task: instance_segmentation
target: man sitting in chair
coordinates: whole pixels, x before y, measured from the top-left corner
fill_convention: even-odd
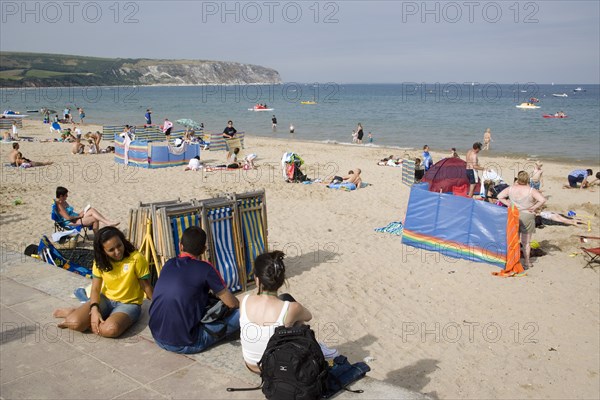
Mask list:
[[[91,226],[95,234],[98,231],[100,222],[107,226],[115,226],[119,225],[119,222],[113,222],[107,219],[94,208],[88,208],[79,213],[75,212],[73,207],[68,204],[67,200],[68,194],[68,190],[64,187],[59,186],[56,190],[56,198],[55,203],[58,216],[61,217],[65,225],[80,226]]]

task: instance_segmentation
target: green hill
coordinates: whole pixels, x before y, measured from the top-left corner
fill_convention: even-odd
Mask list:
[[[216,61],[196,60],[115,59],[79,56],[35,53],[0,52],[0,87],[102,86],[133,85],[179,85],[272,83],[282,83],[278,72],[272,69],[255,65]]]

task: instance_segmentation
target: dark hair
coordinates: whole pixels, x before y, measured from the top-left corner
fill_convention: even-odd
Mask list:
[[[201,228],[197,226],[191,226],[184,231],[181,239],[181,243],[183,247],[183,251],[193,255],[194,256],[199,256],[205,251],[206,237],[207,237],[205,231]]]
[[[96,265],[101,271],[108,272],[113,269],[111,262],[111,260],[105,252],[103,246],[104,243],[114,237],[119,237],[124,246],[124,253],[123,258],[129,257],[135,250],[134,245],[126,239],[123,233],[115,227],[108,226],[99,230],[94,236],[94,241],[93,245],[94,251],[94,258]]]
[[[424,145],[423,147],[423,151],[424,150],[429,147],[428,145]]]
[[[475,150],[476,149],[481,150],[482,146],[483,145],[479,142],[475,142],[473,145],[473,149]]]
[[[13,149],[17,149],[19,147],[19,143],[18,142],[14,142],[12,145],[12,146]]]
[[[595,176],[597,179],[600,179],[600,172],[597,172]]]
[[[233,122],[234,121],[230,120],[226,123],[230,124],[229,123],[233,124]]]
[[[259,280],[260,284],[259,289],[259,294],[262,290],[271,291],[276,291],[285,283],[285,266],[283,262],[285,255],[282,251],[272,251],[274,252],[264,253],[258,256],[255,261],[255,275]]]
[[[233,151],[234,154],[238,154],[240,150],[237,146]]]
[[[587,169],[588,176],[592,176],[593,174],[593,173],[592,169]]]
[[[62,197],[68,193],[68,191],[65,187],[59,186],[56,189],[56,198]]]

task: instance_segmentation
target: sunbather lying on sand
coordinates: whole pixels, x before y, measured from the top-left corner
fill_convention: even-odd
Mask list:
[[[567,218],[557,213],[549,211],[541,211],[539,215],[540,215],[542,219],[545,219],[569,225],[573,225],[575,226],[579,224],[584,225],[586,223],[579,219],[571,218]]]

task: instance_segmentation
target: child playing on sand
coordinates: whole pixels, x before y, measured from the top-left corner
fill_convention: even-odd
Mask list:
[[[197,171],[201,168],[200,161],[200,157],[198,156],[196,156],[190,160],[188,165],[185,169],[184,171],[190,171],[188,170]]]
[[[256,169],[256,167],[254,164],[254,160],[256,159],[257,155],[253,153],[251,153],[245,157],[244,162],[243,168],[246,170],[251,169]]]
[[[88,142],[88,153],[91,154],[97,154],[98,152],[97,146],[96,145],[93,140],[89,139]]]
[[[227,168],[240,168],[240,164],[237,159],[237,157],[240,151],[240,149],[236,147],[233,151],[233,152],[230,151],[227,156]]]
[[[538,161],[536,161],[534,165],[534,169],[531,176],[530,181],[530,187],[536,189],[536,190],[540,190],[541,185],[542,181],[542,176],[543,172],[541,168],[543,166],[542,162]]]

